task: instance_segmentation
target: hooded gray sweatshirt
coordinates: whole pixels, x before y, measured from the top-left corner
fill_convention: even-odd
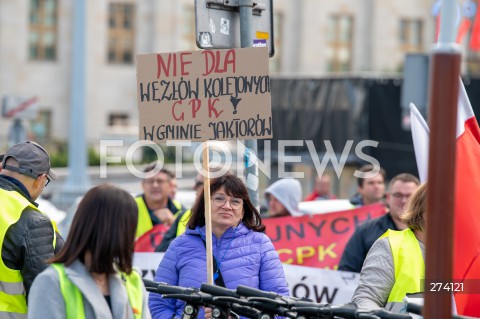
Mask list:
[[[289,212],[293,216],[302,216],[303,214],[299,209],[298,205],[301,200],[302,196],[302,190],[300,182],[298,180],[291,178],[285,178],[275,182],[271,185],[265,190],[265,194],[269,194],[274,196]]]

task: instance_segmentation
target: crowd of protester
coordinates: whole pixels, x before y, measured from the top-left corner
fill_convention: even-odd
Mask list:
[[[0,265],[0,315],[5,314],[13,318],[181,318],[184,302],[152,293],[148,297],[140,275],[132,266],[135,241],[158,225],[164,225],[167,230],[162,241],[154,250],[165,253],[156,271],[155,280],[177,286],[198,287],[206,280],[206,232],[204,175],[199,174],[194,178],[195,202],[192,208],[186,208],[175,199],[176,187],[176,175],[164,168],[158,168],[155,161],[144,168],[145,177],[141,182],[143,193],[134,198],[125,191],[113,185],[104,184],[92,188],[84,196],[77,209],[66,242],[53,222],[39,210],[35,201],[56,174],[51,168],[48,152],[36,143],[28,141],[13,146],[1,157],[0,180],[0,199],[2,203],[0,219],[1,260]],[[358,179],[357,194],[351,199],[352,207],[381,203],[385,204],[385,215],[359,225],[349,241],[341,258],[339,270],[360,272],[360,281],[352,300],[359,308],[374,309],[385,307],[395,310],[407,294],[421,291],[420,282],[424,273],[425,239],[425,201],[427,185],[421,185],[415,176],[405,173],[393,177],[385,190],[386,172],[381,170],[375,176]],[[261,215],[250,199],[245,185],[241,178],[228,172],[210,180],[211,220],[215,285],[233,289],[242,284],[288,297],[289,291],[281,262],[272,242],[266,234],[262,219],[303,215],[298,206],[302,199],[302,186],[298,180],[291,178],[279,179],[266,188],[265,196],[269,212]],[[337,199],[331,188],[330,176],[317,176],[313,190],[304,201]],[[212,318],[212,308],[201,309],[200,318]],[[362,173],[371,171],[373,167],[366,166],[359,169]]]

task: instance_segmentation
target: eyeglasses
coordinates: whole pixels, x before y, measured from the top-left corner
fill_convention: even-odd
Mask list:
[[[45,175],[47,180],[46,184],[45,182],[45,187],[49,184],[51,180],[48,175]]]
[[[168,180],[162,179],[146,179],[142,181],[145,182],[143,183],[150,185],[152,185],[156,183],[160,185],[162,185],[169,182]]]
[[[5,169],[16,172],[23,175],[28,176],[34,179],[38,179],[40,176],[45,175],[47,180],[47,181],[44,187],[45,187],[49,184],[51,180],[47,174],[36,174],[30,171],[23,168],[16,167],[4,164],[3,167]]]
[[[408,200],[410,198],[411,194],[394,193],[393,193],[392,192],[391,196],[396,199],[402,199],[404,198]]]
[[[230,203],[230,207],[235,210],[240,209],[243,207],[243,200],[237,198],[233,198],[229,200],[227,200],[227,198],[223,196],[217,195],[212,198],[214,204],[217,208],[221,207],[225,205],[227,201]]]

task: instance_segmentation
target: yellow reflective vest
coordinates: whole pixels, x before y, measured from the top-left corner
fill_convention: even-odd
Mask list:
[[[138,208],[138,223],[136,233],[136,239],[137,239],[147,232],[153,228],[153,224],[149,214],[147,206],[142,195],[135,198]],[[173,212],[175,216],[182,210],[182,205],[177,200],[172,200],[173,203],[177,210],[176,212]]]
[[[65,301],[66,319],[85,319],[85,313],[82,294],[78,288],[70,280],[66,275],[64,265],[59,263],[52,264],[52,266],[58,273],[61,293]],[[140,276],[135,270],[129,275],[124,273],[120,273],[124,280],[128,298],[135,319],[140,319],[142,316],[143,298],[142,285],[142,280]]]
[[[176,232],[176,238],[184,233],[185,233],[187,225],[191,215],[191,209],[189,209],[182,215],[179,221]]]
[[[14,313],[19,314],[18,317],[26,316],[27,310],[26,293],[23,282],[23,278],[19,270],[11,269],[6,266],[0,255],[0,318],[2,313]],[[4,242],[5,236],[7,231],[10,226],[18,222],[22,213],[27,207],[39,211],[34,205],[19,193],[15,191],[8,191],[0,188],[0,201],[1,205],[0,212],[0,243]],[[56,230],[58,231],[54,222],[52,220],[52,226],[54,229],[53,248],[55,248],[56,240]]]
[[[391,248],[394,266],[395,276],[395,282],[388,298],[387,303],[402,303],[407,293],[414,293],[423,292],[424,288],[421,282],[424,280],[425,266],[423,257],[419,243],[412,230],[408,228],[406,230],[400,231],[389,230],[379,238],[387,237]]]

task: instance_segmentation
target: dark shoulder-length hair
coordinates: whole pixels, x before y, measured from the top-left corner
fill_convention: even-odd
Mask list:
[[[90,189],[81,200],[74,217],[65,245],[57,255],[49,260],[50,263],[63,263],[68,266],[77,259],[85,262],[84,257],[86,252],[90,252],[92,257],[91,264],[89,271],[99,273],[114,273],[116,264],[118,270],[130,274],[132,270],[132,263],[135,235],[138,219],[138,209],[135,201],[129,193],[112,185],[104,184]]]
[[[223,187],[227,195],[233,197],[243,199],[243,205],[244,215],[242,221],[245,226],[250,229],[255,231],[262,232],[264,231],[266,226],[263,224],[259,212],[252,203],[248,195],[247,188],[241,179],[230,173],[211,180],[210,187],[210,194],[212,195],[222,187]],[[195,229],[197,227],[201,227],[205,225],[205,209],[204,190],[197,197],[192,210],[192,214],[187,226],[191,229]]]

